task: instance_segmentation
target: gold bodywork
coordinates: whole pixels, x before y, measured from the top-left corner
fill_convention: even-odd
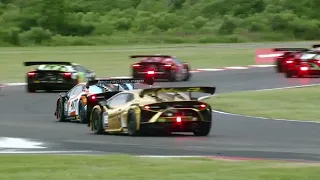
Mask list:
[[[141,97],[141,93],[142,89],[133,90],[122,92],[116,95],[117,96],[124,93],[129,93],[133,95],[133,100],[122,105],[117,106],[113,107],[103,106],[98,105],[94,106],[91,112],[95,111],[96,109],[103,113],[105,111],[108,115],[108,126],[104,127],[104,131],[110,133],[114,132],[117,133],[121,132],[126,133],[127,129],[122,127],[122,123],[127,124],[128,112],[131,108],[135,111],[137,123],[137,130],[140,130],[141,111],[140,107],[151,104],[164,102],[183,101],[191,101],[190,97],[187,94],[179,92],[174,92],[174,89],[161,89],[156,91],[148,92],[146,96]],[[142,122],[145,123],[152,123],[156,122],[159,118],[163,110],[157,112],[148,122]],[[90,126],[93,131],[93,113],[92,113],[90,117]],[[201,92],[199,89],[189,88],[187,92]],[[199,109],[189,108],[195,111],[199,112]],[[111,101],[113,97],[109,99]],[[179,108],[174,108],[177,109]],[[187,108],[182,108],[185,109]],[[148,110],[151,111],[153,110]]]

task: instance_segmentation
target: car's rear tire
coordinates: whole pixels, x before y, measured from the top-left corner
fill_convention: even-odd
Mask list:
[[[63,103],[61,99],[59,99],[57,105],[57,113],[56,111],[57,115],[57,118],[59,122],[65,122],[66,120],[66,118],[64,112],[64,107]]]
[[[276,64],[276,72],[278,73],[282,73],[283,71],[283,67],[281,65],[280,61],[277,61]]]
[[[292,78],[293,76],[293,72],[291,71],[286,71],[285,73],[285,77],[288,78]]]
[[[169,76],[168,80],[171,82],[173,82],[177,81],[176,74],[177,72],[173,70],[169,71]]]
[[[80,123],[84,124],[87,123],[86,112],[84,104],[80,99],[79,104],[79,119]]]
[[[140,134],[140,132],[141,131],[137,130],[137,117],[135,111],[132,109],[131,108],[128,112],[127,126],[128,134],[131,136],[136,136]]]
[[[191,74],[189,68],[186,68],[187,72],[187,76],[182,80],[185,81],[189,81],[189,80],[191,76]]]
[[[34,86],[28,84],[27,87],[27,91],[28,93],[32,93],[36,92],[36,90]]]
[[[102,134],[104,131],[102,119],[101,112],[101,110],[97,109],[96,108],[93,112],[92,117],[93,121],[92,125],[92,129],[95,135],[96,134]]]
[[[200,123],[198,128],[193,132],[195,136],[208,136],[210,132],[212,123],[211,122],[209,123]]]

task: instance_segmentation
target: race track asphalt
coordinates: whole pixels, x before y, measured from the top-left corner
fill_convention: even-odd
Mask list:
[[[24,85],[19,87],[5,87],[0,94],[1,101],[0,106],[1,121],[0,122],[0,137],[9,137],[28,138],[46,142],[45,146],[49,147],[50,150],[62,150],[75,151],[81,150],[94,151],[91,153],[126,153],[138,155],[203,155],[214,156],[218,155],[229,156],[235,156],[259,158],[275,158],[309,160],[320,160],[320,124],[289,122],[282,121],[264,120],[259,119],[226,115],[214,113],[214,123],[210,136],[206,137],[183,136],[159,137],[133,137],[114,135],[91,135],[86,125],[75,123],[62,123],[56,122],[54,115],[55,102],[57,97],[57,93],[43,93],[29,94],[25,93]],[[175,83],[175,86],[184,85],[212,85],[217,87],[217,93],[272,88],[320,83],[320,79],[287,79],[281,74],[274,73],[274,68],[256,68],[241,70],[230,70],[218,72],[208,72],[194,73],[191,82]],[[174,83],[159,83],[163,86],[170,86]]]

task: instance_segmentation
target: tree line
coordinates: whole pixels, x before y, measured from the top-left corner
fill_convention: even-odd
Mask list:
[[[320,0],[314,0],[187,0],[81,0],[0,0],[0,46],[59,45],[100,45],[109,44],[184,43],[247,42],[254,41],[310,40],[316,40],[320,35]]]

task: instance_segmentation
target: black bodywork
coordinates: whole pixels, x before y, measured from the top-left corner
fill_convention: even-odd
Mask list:
[[[49,91],[56,90],[65,91],[69,90],[73,87],[79,83],[78,77],[79,75],[75,76],[74,77],[73,72],[68,72],[56,70],[35,70],[27,73],[26,79],[27,87],[27,91],[30,92],[34,92],[38,90],[44,90]],[[24,64],[25,66],[44,65],[62,65],[73,66],[72,63],[68,62],[44,61],[39,61],[35,62],[25,62]],[[84,77],[90,80],[90,79],[94,79],[96,74],[91,71],[87,70],[86,71]]]

